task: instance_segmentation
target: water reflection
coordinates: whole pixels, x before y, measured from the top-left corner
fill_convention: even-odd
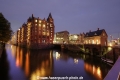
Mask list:
[[[74,59],[74,63],[77,64],[78,64],[78,59]]]
[[[10,79],[9,72],[10,68],[9,67],[9,62],[7,58],[6,50],[3,50],[0,60],[0,80],[4,79],[5,80],[9,80]]]
[[[32,80],[36,80],[37,76],[41,77],[50,76],[52,75],[53,62],[52,51],[48,50],[45,51],[41,50],[36,50],[38,51],[34,50],[28,51],[26,50],[25,52],[25,50],[18,47],[17,46],[16,57],[15,55],[16,61],[16,67],[18,67],[24,69],[25,74],[28,79]]]
[[[11,50],[12,59],[13,57],[15,60],[15,66],[23,72],[22,74],[26,76],[22,76],[28,79],[29,80],[36,80],[38,75],[39,77],[56,76],[62,77],[69,76],[83,76],[83,79],[86,80],[98,80],[103,79],[109,70],[108,66],[106,66],[101,62],[99,60],[93,59],[93,57],[86,55],[80,54],[76,54],[67,52],[65,53],[60,51],[52,50],[28,50],[18,47],[14,46],[10,46]],[[19,73],[16,75],[20,75],[20,72],[16,72]]]
[[[26,55],[25,58],[26,56],[25,65],[25,73],[28,78],[29,72],[29,55],[28,51]]]
[[[98,80],[101,80],[102,79],[102,75],[100,67],[96,67],[95,65],[91,65],[91,64],[86,63],[84,64],[85,66],[85,70],[96,77]]]

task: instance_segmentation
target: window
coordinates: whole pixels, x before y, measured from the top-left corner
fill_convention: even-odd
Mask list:
[[[45,27],[45,24],[43,24],[43,27]]]
[[[93,35],[98,35],[96,33]]]
[[[47,33],[47,36],[49,36],[49,33]]]
[[[37,22],[37,19],[34,21]]]
[[[103,35],[104,36],[105,36],[104,32]]]
[[[42,39],[42,43],[45,43],[47,41],[43,40]]]
[[[38,25],[41,26],[41,24]]]
[[[92,44],[94,44],[94,40],[92,40]]]
[[[96,44],[98,44],[98,40],[97,39]]]
[[[90,41],[89,39],[89,43],[90,45]]]
[[[45,32],[43,32],[43,35],[45,35]]]
[[[52,24],[50,24],[50,27],[52,27]]]
[[[41,23],[41,20],[39,20],[39,23]]]

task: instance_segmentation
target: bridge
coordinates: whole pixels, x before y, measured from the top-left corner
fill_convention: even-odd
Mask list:
[[[55,47],[59,47],[60,48],[69,50],[74,52],[75,51],[79,52],[80,51],[84,52],[85,53],[91,54],[92,55],[96,55],[105,54],[105,53],[108,49],[110,46],[104,46],[92,44],[54,44]]]
[[[57,48],[64,50],[71,51],[71,52],[75,52],[79,53],[77,52],[91,55],[95,55],[102,58],[103,61],[114,64],[120,54],[120,47],[112,46],[114,47],[108,46],[104,46],[92,44],[54,44],[54,47]]]

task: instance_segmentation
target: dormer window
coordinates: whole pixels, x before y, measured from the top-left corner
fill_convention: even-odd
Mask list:
[[[93,35],[98,35],[96,33]]]

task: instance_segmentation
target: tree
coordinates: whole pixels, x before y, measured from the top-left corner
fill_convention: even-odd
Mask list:
[[[0,14],[0,43],[5,43],[10,40],[13,32],[10,25],[10,22],[6,19],[5,18],[1,12]]]

